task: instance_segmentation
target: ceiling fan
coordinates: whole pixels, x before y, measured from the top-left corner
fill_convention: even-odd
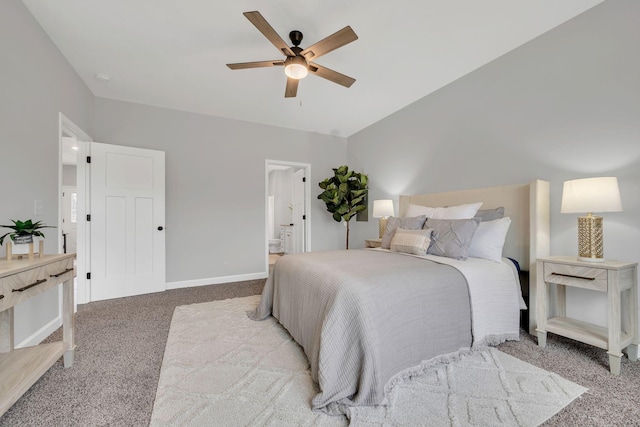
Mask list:
[[[296,96],[299,80],[307,76],[308,72],[348,88],[354,83],[355,79],[312,62],[321,56],[359,39],[349,25],[307,48],[303,49],[299,47],[304,35],[298,30],[291,31],[289,35],[293,46],[289,47],[259,12],[253,11],[243,13],[246,18],[280,51],[287,57],[283,60],[264,61],[226,64],[232,70],[264,67],[283,66],[287,79],[285,94],[286,98]]]

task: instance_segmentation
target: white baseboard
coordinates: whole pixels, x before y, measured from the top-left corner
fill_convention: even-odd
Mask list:
[[[19,348],[32,346],[40,344],[42,341],[58,329],[62,324],[62,318],[58,316],[38,330],[21,342],[15,345],[15,348]]]
[[[166,283],[166,290],[209,285],[254,280],[264,279],[268,277],[268,273],[262,272],[257,273],[253,273],[237,275],[208,278],[196,279],[183,281],[169,282]]]

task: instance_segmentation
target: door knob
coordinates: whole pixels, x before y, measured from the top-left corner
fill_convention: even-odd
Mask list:
[[[164,230],[163,229],[163,227],[162,226],[158,226],[157,230],[160,231]]]

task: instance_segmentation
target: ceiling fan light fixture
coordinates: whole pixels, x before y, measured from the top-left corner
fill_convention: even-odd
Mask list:
[[[287,58],[283,60],[259,61],[225,64],[232,70],[283,66],[287,78],[284,98],[296,98],[299,80],[306,77],[309,73],[348,88],[354,83],[355,79],[320,65],[315,62],[318,58],[358,39],[358,37],[349,25],[314,44],[304,49],[300,47],[304,35],[298,30],[294,30],[289,33],[292,46],[288,45],[258,11],[243,12],[243,15]],[[312,57],[314,62],[308,62]]]
[[[286,75],[290,78],[298,80],[303,78],[308,75],[308,68],[307,63],[304,57],[298,56],[293,57],[288,57],[285,61],[285,66],[284,70]]]

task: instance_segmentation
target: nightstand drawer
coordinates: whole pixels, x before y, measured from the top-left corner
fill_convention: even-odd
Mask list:
[[[606,292],[607,291],[608,275],[607,269],[564,264],[548,262],[544,262],[544,282],[558,284]]]

